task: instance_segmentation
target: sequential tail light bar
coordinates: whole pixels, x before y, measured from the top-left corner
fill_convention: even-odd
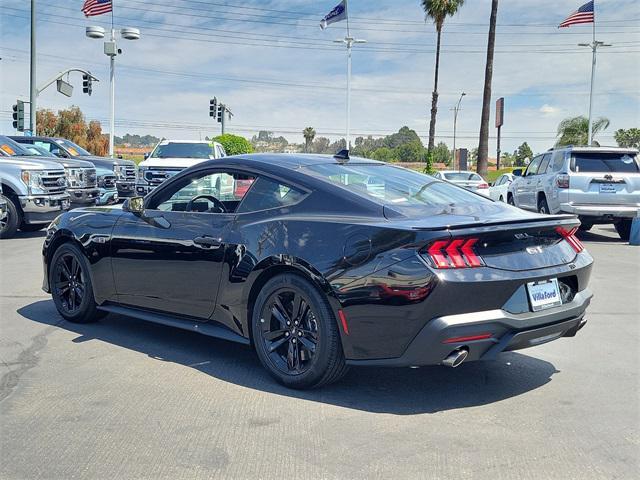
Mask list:
[[[426,253],[434,267],[438,269],[447,269],[470,268],[480,267],[484,265],[481,259],[474,251],[474,245],[480,240],[476,238],[456,238],[449,240],[439,240],[434,242],[427,248]]]
[[[556,231],[564,240],[568,242],[571,247],[578,253],[582,252],[585,248],[579,239],[575,235],[578,230],[578,227],[575,227],[568,230],[562,227],[556,227]]]

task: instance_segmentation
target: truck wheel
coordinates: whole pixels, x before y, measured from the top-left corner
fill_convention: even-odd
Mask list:
[[[549,214],[549,208],[547,202],[545,198],[541,198],[538,203],[538,212],[541,214]]]
[[[628,241],[630,237],[632,219],[623,219],[619,221],[619,222],[615,224],[615,228],[620,237],[624,241]]]
[[[15,234],[19,224],[21,223],[21,220],[19,210],[11,197],[3,197],[7,203],[7,214],[5,218],[0,220],[0,238],[12,238]]]
[[[19,229],[23,232],[34,232],[39,231],[46,227],[48,225],[46,224],[42,224],[38,223],[40,224],[23,224]]]

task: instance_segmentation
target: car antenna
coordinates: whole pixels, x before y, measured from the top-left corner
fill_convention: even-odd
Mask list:
[[[349,150],[347,149],[342,149],[334,155],[334,158],[338,160],[339,162],[343,163],[349,160],[350,159],[349,154]]]

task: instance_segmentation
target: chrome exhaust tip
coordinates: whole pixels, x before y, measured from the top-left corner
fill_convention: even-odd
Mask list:
[[[468,350],[463,348],[455,350],[448,355],[442,362],[443,365],[451,368],[455,368],[461,365],[466,359],[468,355]]]

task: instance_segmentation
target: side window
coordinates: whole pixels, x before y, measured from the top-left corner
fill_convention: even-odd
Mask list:
[[[227,156],[225,151],[222,146],[217,146],[218,157],[221,158]]]
[[[238,213],[245,213],[287,206],[298,202],[305,196],[304,192],[276,181],[263,177],[259,177],[238,208]]]
[[[531,176],[536,174],[538,170],[538,168],[542,160],[542,156],[539,156],[534,158],[528,167],[526,171],[525,176]]]
[[[162,190],[157,196],[153,197],[147,209],[177,212],[222,213],[234,213],[238,206],[255,180],[255,176],[236,172],[212,171],[208,172],[198,172],[192,176],[186,177],[175,183],[170,188]]]
[[[562,170],[564,165],[565,156],[565,152],[563,151],[557,151],[553,153],[552,160],[552,171],[554,172],[558,172]]]
[[[50,152],[52,151],[52,146],[50,143],[41,141],[34,141],[33,144],[37,146],[45,149]]]
[[[549,164],[551,159],[551,154],[547,153],[543,157],[542,161],[538,170],[538,174],[542,174],[546,173]]]

